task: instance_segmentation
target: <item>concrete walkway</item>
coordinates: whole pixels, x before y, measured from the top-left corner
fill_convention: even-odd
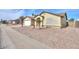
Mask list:
[[[1,48],[3,48],[4,50],[4,48],[8,49],[17,48],[22,48],[35,49],[47,48],[51,48],[46,45],[38,41],[28,37],[28,36],[25,35],[20,33],[19,32],[14,30],[8,26],[2,24],[0,27],[1,28],[1,32],[0,30],[1,36],[0,34],[1,38]]]

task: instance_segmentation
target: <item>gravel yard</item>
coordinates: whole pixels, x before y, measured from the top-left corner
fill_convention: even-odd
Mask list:
[[[12,28],[30,37],[31,38],[32,38],[41,42],[53,48],[79,48],[79,28],[73,28],[69,27],[61,29],[50,29],[52,28],[44,29],[36,29],[24,27],[23,28],[21,27],[14,27]]]

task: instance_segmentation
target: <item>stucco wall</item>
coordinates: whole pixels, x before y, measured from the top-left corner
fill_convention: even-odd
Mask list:
[[[61,18],[61,27],[66,27],[67,23],[66,17],[65,16]]]
[[[47,14],[49,13],[44,13],[40,15],[44,16],[44,22],[43,20],[44,23],[43,24],[47,26],[54,26],[61,27],[61,17],[55,15]]]

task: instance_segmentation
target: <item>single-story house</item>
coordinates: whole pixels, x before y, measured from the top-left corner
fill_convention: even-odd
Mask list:
[[[79,21],[75,21],[75,27],[79,28]]]
[[[71,20],[68,21],[69,27],[75,27],[75,21],[69,21]]]
[[[35,27],[39,27],[37,26],[42,27],[46,27],[44,28],[49,27],[55,27],[59,28],[66,27],[68,25],[67,20],[67,14],[65,13],[56,14],[47,12],[43,12],[38,15],[35,15],[34,20],[35,18],[35,24],[34,22]]]
[[[29,16],[26,16],[24,20],[23,21],[23,26],[31,26],[33,22],[33,17]]]
[[[8,20],[8,24],[14,24],[12,25],[19,24],[19,20]]]
[[[79,21],[68,21],[69,27],[74,27],[78,28],[79,26]]]

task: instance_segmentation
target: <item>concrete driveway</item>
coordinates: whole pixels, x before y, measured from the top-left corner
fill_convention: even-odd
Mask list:
[[[25,35],[20,33],[21,32],[16,31],[8,26],[6,25],[2,25],[4,24],[0,25],[0,30],[1,28],[0,33],[1,33],[0,36],[0,44],[1,44],[0,48],[5,49],[13,49],[17,48],[18,50],[18,48],[23,49],[27,49],[25,48],[30,49],[39,49],[43,48],[43,49],[47,48],[51,48],[49,46],[45,45],[45,44],[33,39],[28,37],[28,36]]]

